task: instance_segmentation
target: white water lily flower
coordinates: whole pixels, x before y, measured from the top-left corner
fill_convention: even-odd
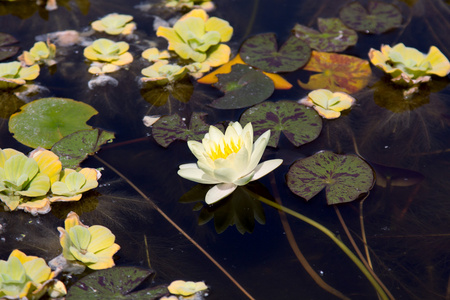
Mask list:
[[[261,135],[253,145],[253,129],[250,122],[244,128],[237,122],[229,125],[224,135],[217,127],[210,126],[209,133],[206,134],[201,143],[194,141],[188,141],[188,147],[198,160],[197,164],[193,163],[180,165],[178,173],[183,178],[196,182],[204,184],[217,184],[207,192],[205,200],[207,204],[212,204],[222,199],[232,193],[237,187],[258,179],[267,174],[282,164],[282,159],[275,159],[259,163],[270,137],[270,129]]]

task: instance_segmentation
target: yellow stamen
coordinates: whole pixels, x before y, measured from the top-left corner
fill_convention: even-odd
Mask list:
[[[223,158],[223,159],[227,158],[230,154],[235,153],[237,153],[241,148],[242,144],[242,140],[240,137],[237,142],[237,144],[232,138],[228,143],[223,139],[222,139],[224,147],[222,148],[219,143],[214,143],[214,146],[209,149],[210,151],[209,155],[212,160],[215,160],[219,158]]]

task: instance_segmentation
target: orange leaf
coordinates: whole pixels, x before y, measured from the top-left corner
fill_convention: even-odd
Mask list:
[[[214,71],[208,74],[197,80],[197,82],[205,84],[212,84],[218,82],[217,74],[225,74],[231,72],[231,67],[236,64],[242,64],[247,65],[241,58],[238,53],[234,58]],[[275,89],[289,89],[293,86],[289,82],[279,75],[278,74],[262,72],[267,76],[274,82]]]
[[[345,92],[350,94],[358,91],[365,87],[368,83],[371,75],[371,69],[368,61],[353,56],[331,53],[312,51],[311,57],[304,70],[319,72],[321,73],[310,76],[309,83],[303,83],[298,80],[299,85],[303,88],[308,90],[323,89],[327,89],[333,92]]]

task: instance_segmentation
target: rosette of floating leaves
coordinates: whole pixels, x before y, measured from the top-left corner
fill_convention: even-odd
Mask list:
[[[156,48],[155,47],[147,49],[141,53],[142,57],[150,62],[156,62],[162,60],[166,60],[170,58],[170,55],[168,51],[166,50],[160,51]]]
[[[180,66],[175,64],[171,64],[166,60],[161,60],[148,67],[141,70],[142,75],[145,75],[140,80],[145,83],[149,82],[153,82],[159,85],[166,85],[174,82],[183,78],[187,74],[188,70],[185,66]]]
[[[33,47],[28,51],[24,51],[22,55],[18,59],[23,62],[28,66],[35,64],[47,64],[49,67],[57,63],[54,59],[56,55],[56,48],[55,44],[52,44],[48,39],[47,42],[42,42],[42,41],[35,43]]]
[[[165,5],[166,7],[170,7],[178,9],[189,8],[189,9],[196,8],[200,8],[206,11],[210,11],[214,9],[214,3],[210,0],[166,0],[166,4]]]
[[[337,118],[341,116],[341,111],[348,109],[355,103],[355,99],[346,93],[342,92],[332,92],[326,89],[319,89],[313,91],[308,94],[308,96],[300,100],[299,99],[299,103],[314,108],[321,117],[328,119],[333,119]]]
[[[230,53],[230,48],[226,45],[222,43],[230,40],[233,33],[233,29],[227,21],[214,17],[210,18],[204,10],[200,9],[194,9],[179,19],[172,28],[160,26],[157,31],[157,36],[165,38],[168,42],[168,49],[174,51],[182,58],[203,64],[208,70],[212,67],[217,67],[229,61]]]
[[[432,75],[443,77],[450,73],[450,62],[438,48],[434,46],[430,47],[428,54],[423,53],[414,48],[408,47],[401,43],[391,47],[387,45],[381,45],[381,51],[370,49],[369,54],[370,61],[377,67],[381,69],[392,77],[392,82],[405,86],[413,86],[430,80]]]
[[[77,172],[77,171],[72,169],[66,168],[61,173],[61,178],[57,181],[52,184],[51,189],[53,195],[49,198],[50,202],[58,202],[77,201],[81,199],[83,193],[89,190],[96,188],[98,185],[98,180],[101,176],[100,172],[94,169],[90,168],[84,168]]]
[[[39,74],[40,70],[38,63],[29,67],[24,67],[19,61],[13,61],[15,62],[0,63],[0,89],[9,89],[17,87],[17,86],[26,84],[26,80],[33,80],[37,78]]]
[[[115,237],[108,228],[100,225],[88,226],[84,225],[80,220],[78,215],[74,212],[70,212],[65,221],[65,228],[59,227],[57,228],[60,233],[60,243],[63,249],[62,254],[65,259],[72,263],[80,263],[91,269],[99,270],[100,269],[106,269],[114,266],[113,255],[120,249],[119,245],[114,243]]]
[[[40,172],[38,162],[34,159],[26,156],[22,153],[13,149],[0,150],[0,200],[5,204],[6,208],[12,211],[16,209],[20,204],[31,205],[33,201],[41,201],[43,206],[44,213],[49,211],[50,209],[46,203],[45,197],[50,189],[50,180],[48,175]],[[24,204],[29,202],[29,204]]]
[[[133,60],[132,54],[128,52],[129,44],[123,41],[117,42],[112,41],[108,39],[101,38],[95,41],[89,46],[84,49],[84,56],[88,59],[95,63],[88,69],[89,73],[94,74],[100,74],[113,72],[118,70],[122,66],[126,65],[132,62]]]
[[[206,285],[203,281],[197,282],[190,281],[176,280],[171,283],[168,287],[169,292],[174,295],[179,295],[185,297],[193,295],[199,292],[207,290],[208,288]]]
[[[91,25],[94,30],[100,32],[105,32],[111,35],[120,35],[118,34],[128,35],[132,33],[136,28],[136,23],[132,22],[134,16],[114,13],[109,14],[101,19],[93,22]]]
[[[63,297],[66,293],[66,289],[63,283],[57,280],[53,279],[55,275],[48,266],[44,259],[34,256],[28,256],[17,249],[12,251],[7,261],[0,260],[0,299],[40,299],[47,291],[50,297]]]

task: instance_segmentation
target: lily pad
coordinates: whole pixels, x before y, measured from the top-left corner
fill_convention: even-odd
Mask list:
[[[274,84],[272,80],[261,72],[249,66],[238,64],[233,66],[232,67],[232,71],[227,74],[217,74],[219,81],[213,85],[221,90],[225,95],[211,103],[210,106],[220,109],[233,109],[247,107],[262,102],[271,96],[274,91]]]
[[[0,33],[0,61],[4,60],[15,55],[18,51],[19,50],[19,46],[12,46],[10,45],[18,42],[18,40],[16,39],[11,35],[4,33]]]
[[[149,288],[133,292],[146,278],[155,273],[151,270],[134,267],[115,267],[113,268],[98,271],[84,277],[73,285],[68,292],[66,299],[150,299],[148,300],[157,299],[168,293],[166,285]]]
[[[291,72],[296,70],[306,64],[310,56],[311,49],[305,42],[293,36],[292,36],[278,49],[275,33],[264,33],[252,37],[246,40],[242,45],[240,49],[240,55],[244,62],[263,71],[272,73],[285,72]]]
[[[356,45],[358,38],[357,32],[345,26],[339,18],[318,18],[318,27],[320,32],[311,28],[298,24],[294,25],[293,31],[296,37],[304,41],[313,49],[324,52],[339,52],[344,51],[347,47]]]
[[[322,118],[312,109],[293,101],[279,101],[275,103],[271,102],[265,102],[248,109],[243,113],[240,119],[240,124],[246,124],[251,121],[254,130],[255,138],[260,136],[267,130],[271,129],[271,135],[268,146],[277,147],[281,132],[286,136],[291,143],[298,147],[299,146],[312,141],[317,138],[321,131],[322,127]]]
[[[402,15],[399,9],[395,6],[391,4],[375,1],[370,1],[367,10],[358,2],[354,1],[342,8],[339,15],[344,24],[357,31],[368,33],[380,34],[389,30],[400,26],[402,21]]]
[[[362,194],[367,193],[372,187],[374,183],[374,176],[372,168],[366,162],[356,155],[342,155],[336,154],[330,151],[320,151],[312,156],[298,160],[290,167],[286,177],[288,188],[295,194],[309,200],[325,188],[327,201],[328,205],[350,202],[356,199]]]
[[[185,141],[192,140],[200,141],[209,130],[209,125],[205,123],[203,120],[207,113],[202,113],[194,112],[191,117],[189,127],[189,129],[183,119],[177,114],[161,117],[152,127],[152,134],[157,143],[163,147],[167,147],[176,140],[181,140]],[[218,128],[223,131],[223,126],[219,125]]]
[[[21,111],[12,115],[9,121],[9,131],[14,134],[14,138],[21,143],[33,148],[42,147],[48,149],[64,137],[79,130],[92,129],[85,122],[98,113],[94,108],[87,104],[69,99],[63,98],[40,98],[21,107]]]
[[[78,131],[66,136],[56,143],[53,146],[51,150],[59,157],[63,167],[66,168],[75,168],[90,154],[92,155],[99,150],[102,145],[114,139],[114,133],[98,129],[94,129],[90,130],[84,130]]]
[[[322,72],[319,74],[312,75],[307,83],[298,82],[301,87],[308,90],[323,89],[327,89],[333,92],[345,92],[351,94],[363,89],[368,83],[372,72],[370,66],[369,61],[358,58],[353,56],[331,53],[312,51],[311,58],[308,63],[304,68],[304,70],[317,72]]]

